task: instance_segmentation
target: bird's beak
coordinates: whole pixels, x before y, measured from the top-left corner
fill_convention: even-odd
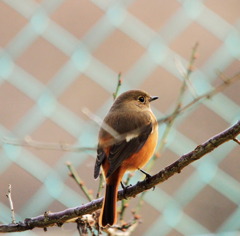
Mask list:
[[[152,96],[151,98],[150,96],[149,102],[151,102],[159,98],[157,97],[159,96]]]

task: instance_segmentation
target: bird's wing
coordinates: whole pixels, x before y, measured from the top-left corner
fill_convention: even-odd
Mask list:
[[[94,177],[95,179],[98,178],[98,177],[100,173],[100,168],[102,164],[102,163],[106,157],[106,153],[104,152],[103,147],[102,149],[99,145],[97,151],[97,156],[94,169]]]
[[[109,155],[108,156],[108,160],[110,164],[110,168],[109,169],[106,177],[108,177],[112,174],[113,174],[115,170],[119,167],[124,160],[136,153],[141,149],[147,140],[152,131],[152,123],[148,123],[148,124],[139,128],[140,129],[140,133],[135,137],[134,138],[134,134],[131,139],[130,139],[127,134],[125,139],[121,141],[116,143],[110,147]],[[131,132],[129,132],[129,136],[131,137]]]

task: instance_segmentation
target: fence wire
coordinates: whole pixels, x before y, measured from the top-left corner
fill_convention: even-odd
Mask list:
[[[95,148],[97,143],[98,126],[84,114],[83,109],[87,108],[99,117],[104,117],[112,102],[112,94],[116,88],[118,72],[122,72],[123,84],[120,88],[121,92],[134,88],[140,88],[160,97],[159,102],[153,103],[153,111],[159,119],[173,110],[182,80],[178,63],[186,68],[194,43],[199,42],[198,55],[191,81],[197,96],[207,92],[221,82],[217,72],[221,71],[229,78],[240,71],[240,2],[236,0],[227,1],[219,0],[194,1],[188,0],[157,1],[131,0],[117,1],[95,0],[50,0],[35,1],[1,0],[0,5],[0,127],[1,142],[0,155],[0,222],[7,223],[11,220],[10,208],[6,196],[8,184],[12,185],[16,217],[19,222],[27,217],[37,216],[48,210],[58,211],[87,202],[86,198],[69,176],[66,161],[71,161],[88,187],[96,193],[97,183],[93,178],[93,167],[96,154],[95,150],[79,151],[74,149],[84,147]],[[160,185],[153,191],[149,191],[144,198],[145,204],[141,213],[143,222],[132,235],[212,235],[233,236],[240,235],[240,171],[239,147],[233,142],[225,144],[206,157],[187,168],[179,175]],[[205,101],[179,117],[167,139],[166,149],[154,166],[153,173],[171,163],[180,156],[234,123],[240,117],[240,84],[236,83],[213,98]],[[78,235],[76,227],[65,226],[61,228],[50,229],[51,235]],[[43,231],[35,229],[25,235],[41,235]],[[189,92],[185,102],[192,100],[194,96]],[[133,177],[133,182],[142,177],[138,173]],[[161,136],[164,127],[160,126],[159,131]],[[133,209],[136,200],[131,200]],[[69,151],[63,151],[67,148],[74,148]]]

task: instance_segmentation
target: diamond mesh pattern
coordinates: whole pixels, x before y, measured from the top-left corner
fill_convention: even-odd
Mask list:
[[[153,104],[154,113],[160,118],[171,111],[176,101],[181,83],[181,76],[176,65],[176,59],[186,66],[193,45],[199,41],[199,55],[191,79],[197,94],[201,95],[220,83],[216,71],[221,71],[227,76],[232,76],[240,71],[240,2],[236,0],[216,0],[200,1],[184,0],[160,1],[156,0],[120,1],[98,0],[44,0],[32,1],[2,0],[0,4],[0,108],[0,132],[2,143],[0,151],[0,200],[0,221],[4,223],[10,222],[10,211],[6,195],[8,183],[12,184],[14,201],[17,220],[41,214],[47,210],[58,211],[79,205],[87,201],[72,179],[69,178],[65,161],[71,161],[88,187],[96,192],[97,182],[93,180],[93,169],[95,152],[67,152],[60,150],[46,150],[13,145],[8,143],[26,140],[62,145],[69,144],[79,147],[96,147],[98,127],[81,111],[85,108],[103,118],[112,102],[112,94],[116,87],[118,73],[123,72],[123,82],[121,92],[134,88],[140,88],[160,97],[159,101]],[[146,194],[142,214],[143,222],[132,235],[224,235],[232,236],[239,235],[239,224],[240,212],[239,203],[240,195],[239,148],[233,143],[226,143],[211,154],[188,167],[179,175],[175,176]],[[169,137],[165,151],[155,164],[152,173],[156,172],[213,135],[223,130],[240,118],[240,86],[239,82],[179,117]],[[65,225],[63,229],[55,228],[50,230],[52,235],[78,235],[74,227]],[[40,229],[24,233],[27,235],[39,235],[44,234]],[[134,207],[137,200],[131,200],[130,209]],[[141,176],[137,173],[133,179],[137,181]],[[191,93],[185,98],[189,101],[192,97]]]

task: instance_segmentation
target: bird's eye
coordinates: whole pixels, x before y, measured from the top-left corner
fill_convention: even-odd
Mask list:
[[[145,97],[141,96],[137,99],[142,103],[146,102],[145,101]]]

